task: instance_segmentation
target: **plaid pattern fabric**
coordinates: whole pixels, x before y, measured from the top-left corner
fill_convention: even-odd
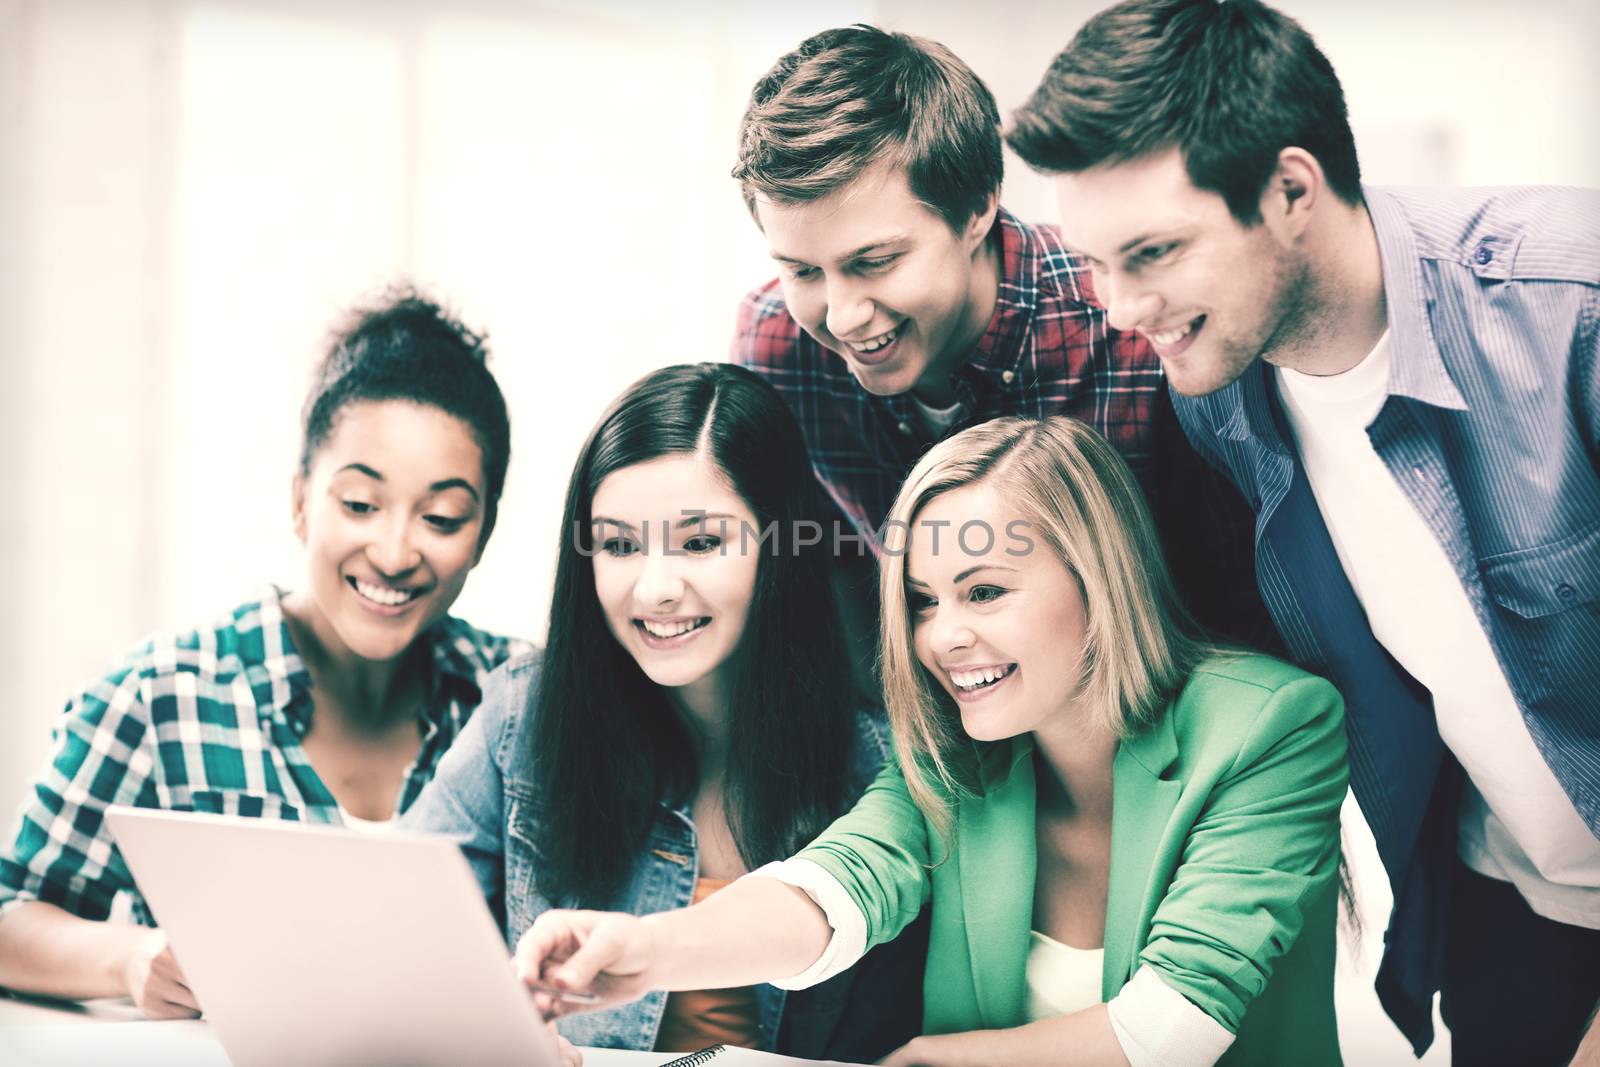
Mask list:
[[[1027,225],[1002,208],[995,223],[1001,254],[996,310],[984,335],[954,379],[960,412],[947,434],[1006,415],[1071,415],[1093,426],[1117,448],[1148,487],[1159,436],[1184,446],[1175,420],[1164,416],[1164,377],[1157,356],[1141,335],[1111,330],[1104,310],[1093,302],[1087,265],[1065,250],[1054,228]],[[842,357],[818,345],[789,314],[777,279],[748,294],[740,306],[732,359],[764,376],[784,396],[801,424],[818,478],[848,520],[862,533],[879,530],[896,492],[917,459],[932,443],[910,395],[874,396],[859,386]]]
[[[246,603],[208,628],[151,638],[69,702],[55,730],[49,766],[31,785],[10,850],[0,855],[0,916],[22,901],[38,899],[89,919],[106,919],[118,892],[130,895],[136,920],[154,924],[103,824],[103,809],[113,804],[339,824],[338,804],[311,765],[301,742],[312,724],[311,677],[292,644],[277,589],[267,589],[259,600]],[[410,806],[477,705],[487,673],[527,645],[480,631],[448,616],[428,632],[434,668],[430,696],[423,710],[423,740],[417,759],[407,771],[398,800],[399,812]]]
[[[996,417],[1069,415],[1086,422],[1105,436],[1128,462],[1146,493],[1178,590],[1195,619],[1211,636],[1272,652],[1283,648],[1257,591],[1253,568],[1253,515],[1247,503],[1189,444],[1177,419],[1158,358],[1143,336],[1113,330],[1094,298],[1088,266],[1065,249],[1055,228],[1027,225],[1002,208],[990,238],[1001,246],[997,305],[987,330],[955,379],[959,413],[943,437]],[[874,396],[859,386],[843,358],[817,344],[789,313],[776,279],[749,294],[740,306],[732,360],[761,374],[783,395],[802,428],[818,480],[859,535],[872,547],[896,493],[917,459],[933,444],[911,395]]]

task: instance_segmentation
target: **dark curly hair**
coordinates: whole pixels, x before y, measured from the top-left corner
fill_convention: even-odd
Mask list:
[[[489,356],[484,337],[409,286],[396,286],[375,307],[354,311],[333,335],[327,352],[319,365],[304,406],[300,474],[308,478],[316,454],[327,441],[339,412],[352,403],[402,399],[438,409],[468,425],[481,452],[487,491],[482,540],[492,531],[510,457],[510,425],[505,399],[487,364]]]

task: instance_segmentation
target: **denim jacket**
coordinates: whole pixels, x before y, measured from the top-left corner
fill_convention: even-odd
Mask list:
[[[540,671],[537,653],[514,658],[488,677],[479,709],[440,762],[434,780],[402,819],[405,830],[447,834],[457,839],[511,948],[541,912],[559,905],[538,894],[535,876],[535,783],[529,779],[526,753],[531,742],[532,706]],[[921,1015],[921,974],[926,948],[926,919],[907,935],[869,955],[853,969],[809,990],[788,993],[770,985],[756,986],[760,1049],[794,1055],[873,1060],[917,1034]],[[642,915],[689,906],[698,874],[697,834],[688,809],[662,803],[645,850],[638,856],[629,885],[603,909]],[[634,1003],[562,1019],[558,1028],[574,1044],[591,1047],[652,1050],[668,996],[659,990]],[[887,725],[880,715],[862,714],[850,778],[851,801],[862,793],[891,754]]]
[[[1600,191],[1544,187],[1489,189],[1401,189],[1366,186],[1365,200],[1379,244],[1392,349],[1388,396],[1367,432],[1374,448],[1447,554],[1520,705],[1530,735],[1581,817],[1600,836],[1600,529]],[[1259,361],[1232,384],[1206,397],[1174,397],[1176,411],[1197,449],[1225,471],[1258,512],[1255,542],[1257,581],[1296,663],[1333,681],[1346,699],[1351,783],[1391,880],[1395,903],[1377,984],[1382,1003],[1421,1056],[1432,1038],[1433,998],[1443,975],[1449,873],[1455,861],[1461,771],[1439,736],[1430,698],[1377,641],[1346,576],[1283,420],[1273,378]]]

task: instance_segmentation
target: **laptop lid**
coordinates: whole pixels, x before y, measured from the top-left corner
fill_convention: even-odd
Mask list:
[[[497,1064],[555,1067],[560,1062],[553,1040],[511,969],[504,944],[457,844],[445,837],[401,834],[370,837],[339,828],[270,820],[113,807],[106,817],[126,862],[234,1067],[379,1067],[461,1067]]]

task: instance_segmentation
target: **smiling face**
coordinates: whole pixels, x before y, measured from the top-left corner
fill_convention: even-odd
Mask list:
[[[931,500],[913,519],[906,564],[906,594],[915,655],[934,680],[955,700],[965,732],[976,740],[995,741],[1071,722],[1071,709],[1080,684],[1080,661],[1085,632],[1084,601],[1077,581],[1047,544],[1034,535],[1029,551],[1006,533],[1021,515],[982,481],[947,492]],[[996,533],[992,541],[975,525],[963,544],[958,532],[977,521]]]
[[[756,517],[707,456],[678,454],[615,470],[601,481],[591,502],[595,591],[611,633],[654,683],[677,691],[692,706],[714,714],[726,692],[730,666],[741,641],[754,592],[761,548]]]
[[[1096,294],[1115,328],[1140,332],[1151,342],[1174,389],[1188,396],[1209,394],[1231,383],[1255,360],[1288,351],[1308,333],[1313,315],[1309,265],[1297,250],[1280,210],[1262,210],[1263,222],[1247,227],[1232,216],[1220,194],[1198,189],[1191,183],[1177,148],[1124,163],[1112,164],[1055,178],[1064,241],[1091,263]]]
[[[395,660],[454,603],[480,554],[486,489],[481,450],[466,424],[439,409],[401,400],[352,402],[335,416],[331,432],[313,459],[308,476],[296,479],[294,490],[294,530],[308,553],[309,597],[295,598],[295,615],[335,659],[346,653],[374,662]]]
[[[807,203],[781,204],[757,198],[755,212],[778,266],[782,288],[790,314],[819,344],[843,357],[861,386],[877,396],[904,393],[915,389],[927,398],[942,399],[951,375],[980,339],[993,312],[998,281],[997,260],[986,240],[994,220],[994,203],[955,233],[944,218],[914,196],[902,168],[876,167],[833,195]]]

